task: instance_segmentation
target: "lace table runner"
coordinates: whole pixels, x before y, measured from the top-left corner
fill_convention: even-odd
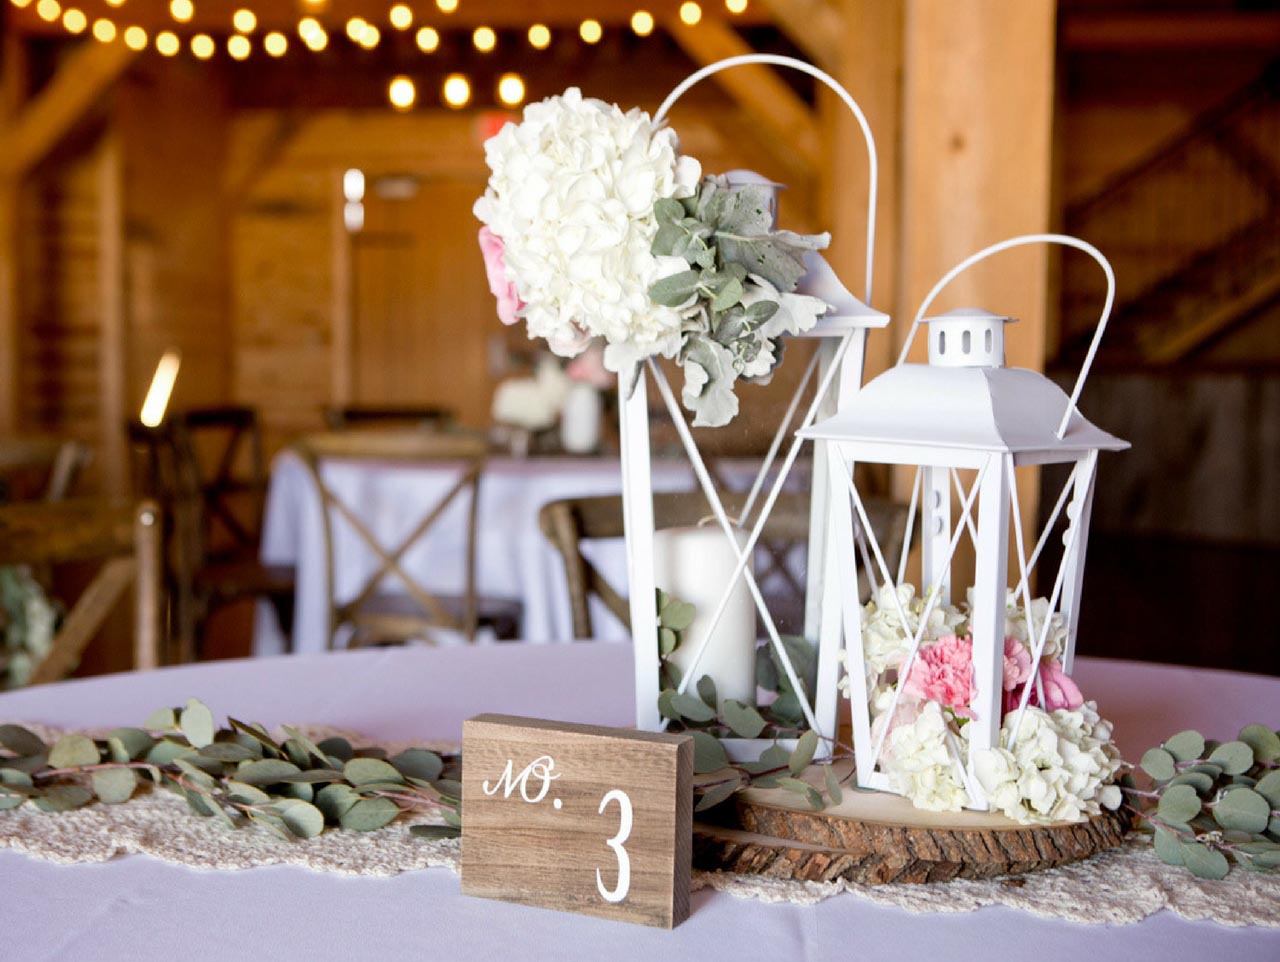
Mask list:
[[[1280,926],[1280,875],[1235,867],[1224,881],[1199,880],[1183,869],[1162,863],[1146,843],[1136,840],[1120,848],[1056,869],[997,880],[961,880],[929,885],[900,884],[868,886],[842,882],[821,883],[778,880],[716,872],[693,872],[693,889],[710,888],[736,897],[810,905],[842,893],[913,912],[964,912],[999,904],[1039,916],[1092,924],[1130,923],[1167,908],[1187,920],[1209,920],[1226,925]],[[196,817],[172,791],[143,789],[130,802],[113,806],[93,804],[72,812],[49,814],[28,805],[0,814],[0,845],[58,863],[102,862],[120,854],[142,854],[190,867],[232,870],[282,864],[339,874],[382,877],[433,867],[459,871],[458,840],[427,840],[411,836],[408,825],[429,819],[402,819],[374,833],[328,830],[315,839],[287,841],[250,827],[229,829],[218,819]],[[313,726],[303,729],[314,738],[328,737],[334,731]],[[59,733],[39,726],[27,726],[50,741]]]

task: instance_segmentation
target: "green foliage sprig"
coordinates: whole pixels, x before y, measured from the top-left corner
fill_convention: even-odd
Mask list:
[[[726,698],[721,706],[713,679],[706,675],[698,679],[693,692],[678,692],[681,679],[679,668],[668,656],[678,649],[695,617],[694,606],[658,591],[660,672],[659,713],[670,722],[670,730],[687,732],[694,739],[695,811],[704,811],[726,802],[737,792],[750,787],[763,788],[779,787],[803,796],[814,810],[823,810],[828,802],[839,804],[852,772],[839,778],[830,764],[824,766],[824,790],[799,777],[813,760],[822,741],[817,732],[804,727],[801,703],[771,645],[757,649],[756,680],[759,687],[777,693],[777,698],[763,709]],[[781,637],[800,684],[810,691],[816,686],[817,654],[803,638]],[[721,739],[730,738],[772,740],[755,762],[731,761]],[[833,741],[831,759],[852,757],[852,749]],[[777,742],[795,737],[796,745],[790,750]]]
[[[1231,861],[1255,871],[1280,869],[1280,734],[1261,723],[1243,727],[1236,740],[1221,743],[1206,739],[1197,730],[1182,731],[1144,754],[1138,766],[1153,782],[1152,790],[1140,789],[1130,775],[1122,784],[1128,810],[1151,829],[1156,853],[1166,863],[1183,866],[1200,878],[1221,879],[1228,873]]]
[[[163,786],[183,796],[194,814],[220,819],[230,827],[248,823],[288,839],[316,837],[329,825],[365,832],[384,827],[404,811],[435,811],[447,824],[411,826],[414,835],[431,838],[456,836],[460,831],[460,757],[414,748],[389,756],[381,747],[354,748],[346,739],[334,737],[315,743],[296,729],[284,725],[285,739],[279,742],[261,725],[228,718],[228,728],[217,728],[211,710],[194,698],[181,709],[160,708],[139,728],[116,728],[103,740],[76,733],[65,734],[50,746],[27,728],[0,724],[0,811],[29,802],[46,812],[69,811],[97,800],[110,805],[125,802],[144,784]]]

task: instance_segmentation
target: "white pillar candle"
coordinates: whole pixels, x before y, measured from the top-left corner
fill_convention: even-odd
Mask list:
[[[734,547],[717,523],[702,526],[661,529],[654,533],[655,584],[670,595],[695,606],[696,617],[683,636],[680,646],[669,658],[685,675],[711,624],[712,619],[737,564]],[[698,661],[689,691],[704,674],[714,679],[719,700],[732,699],[755,705],[756,609],[744,577],[738,578],[711,640]],[[745,531],[735,528],[739,551],[744,548],[748,537]]]

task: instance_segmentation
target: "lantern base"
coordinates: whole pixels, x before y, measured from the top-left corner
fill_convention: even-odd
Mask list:
[[[863,884],[943,882],[958,878],[983,879],[1042,870],[1079,860],[1119,845],[1130,825],[1125,814],[1105,812],[1084,822],[1023,826],[999,814],[984,812],[935,813],[917,809],[906,799],[895,794],[846,790],[841,804],[816,813],[797,794],[780,789],[751,789],[710,813],[718,824],[694,823],[693,864],[698,868],[805,881],[830,881],[840,878]]]

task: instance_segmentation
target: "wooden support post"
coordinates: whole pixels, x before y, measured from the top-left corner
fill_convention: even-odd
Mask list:
[[[19,427],[17,382],[19,361],[19,332],[20,322],[17,253],[18,228],[17,224],[18,185],[14,178],[0,176],[0,433],[13,434]]]
[[[125,423],[128,409],[127,388],[128,331],[125,318],[123,179],[122,153],[118,139],[109,133],[99,147],[96,161],[98,186],[98,224],[99,380],[100,385],[99,408],[103,485],[108,494],[120,496],[127,492],[129,485]]]
[[[351,403],[354,398],[355,344],[354,340],[353,257],[351,237],[346,227],[344,210],[343,171],[335,168],[331,176],[330,202],[332,214],[330,219],[331,283],[331,328],[330,351],[331,379],[331,402],[338,405]]]

